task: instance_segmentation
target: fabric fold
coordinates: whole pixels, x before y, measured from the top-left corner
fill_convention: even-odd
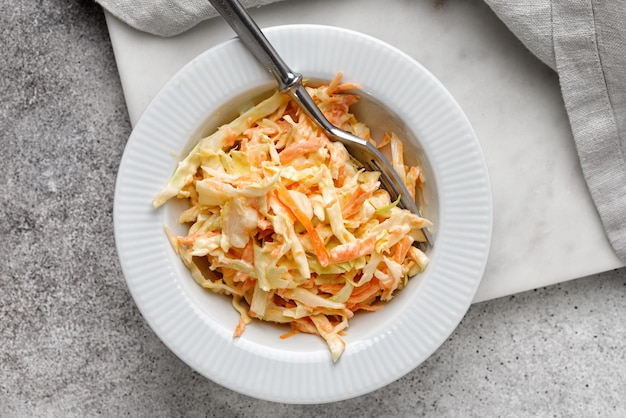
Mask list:
[[[117,18],[132,27],[140,31],[163,37],[170,37],[185,32],[203,21],[214,17],[218,15],[208,0],[137,0],[133,1],[123,0],[96,0],[101,6]],[[282,0],[239,0],[245,8],[258,7]]]
[[[563,96],[584,175],[608,237],[617,254],[622,260],[626,260],[626,88],[626,30],[626,6],[625,2],[583,1],[555,1],[553,9],[554,44],[557,68]]]

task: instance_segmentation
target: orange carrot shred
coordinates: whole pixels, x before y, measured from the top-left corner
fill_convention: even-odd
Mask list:
[[[301,331],[297,329],[293,329],[288,332],[281,335],[280,336],[281,339],[286,339],[291,337],[295,335],[300,333]]]
[[[277,197],[305,228],[314,247],[315,252],[321,265],[324,267],[328,266],[330,262],[329,255],[319,235],[315,229],[311,221],[307,216],[298,206],[289,193],[285,186],[281,183],[279,183],[276,190],[277,192]]]

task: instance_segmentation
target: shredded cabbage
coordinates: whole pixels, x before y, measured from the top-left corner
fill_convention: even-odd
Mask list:
[[[344,336],[350,318],[359,310],[377,311],[408,283],[409,278],[425,269],[429,258],[413,243],[426,241],[422,229],[430,227],[431,222],[399,207],[380,186],[379,173],[366,171],[351,157],[341,143],[333,142],[285,95],[277,92],[198,143],[185,159],[179,163],[169,183],[153,200],[155,209],[174,197],[189,200],[190,207],[181,215],[180,222],[190,225],[188,235],[176,237],[168,232],[170,241],[198,284],[211,291],[230,295],[241,319],[233,335],[240,336],[252,318],[290,325],[292,329],[285,337],[301,332],[318,334],[326,341],[333,361],[337,361],[345,349]],[[327,118],[336,126],[370,140],[369,128],[350,113],[349,106],[358,100],[358,96],[345,91],[356,86],[342,83],[339,73],[331,84],[307,89]],[[402,142],[395,134],[389,134],[380,143],[390,145],[393,165],[413,195],[422,187],[424,179],[420,167],[408,167],[404,164]],[[203,260],[205,267],[200,267],[197,260]]]

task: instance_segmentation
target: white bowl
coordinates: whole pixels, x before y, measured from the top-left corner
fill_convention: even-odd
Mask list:
[[[435,247],[428,251],[431,261],[426,271],[411,281],[382,311],[355,315],[345,336],[346,350],[335,365],[322,338],[301,333],[284,341],[278,338],[286,329],[258,322],[249,325],[240,339],[231,337],[239,318],[228,297],[212,294],[198,287],[170,247],[163,230],[164,224],[183,233],[176,221],[181,205],[171,201],[159,210],[152,209],[151,200],[167,182],[176,164],[205,130],[227,121],[234,108],[251,105],[250,99],[275,85],[269,74],[260,67],[238,40],[230,40],[207,51],[185,66],[158,94],[145,111],[129,139],[118,173],[114,210],[115,236],[121,264],[130,291],[143,316],[161,340],[181,359],[204,376],[228,388],[257,398],[286,403],[320,403],[342,400],[373,391],[405,375],[429,357],[452,333],[469,307],[484,272],[491,239],[492,205],[488,174],[480,146],[465,115],[449,93],[425,68],[397,49],[372,37],[340,28],[314,25],[293,25],[270,28],[263,31],[289,65],[309,78],[330,79],[339,71],[344,72],[344,81],[353,81],[399,116],[418,139],[417,146],[431,170],[429,192],[432,203],[425,215],[435,220]]]

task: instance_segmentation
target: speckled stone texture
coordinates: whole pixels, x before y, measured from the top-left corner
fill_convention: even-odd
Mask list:
[[[329,405],[292,406],[261,401],[227,390],[194,372],[171,353],[147,326],[129,295],[117,260],[113,230],[112,209],[116,173],[130,128],[102,10],[91,1],[65,0],[30,1],[6,0],[0,3],[0,40],[3,47],[0,62],[0,159],[0,234],[0,417],[52,416],[57,417],[111,416],[308,417],[386,417],[439,416],[451,417],[532,416],[626,416],[626,270],[619,270],[472,306],[462,324],[429,360],[400,380],[369,395]]]

